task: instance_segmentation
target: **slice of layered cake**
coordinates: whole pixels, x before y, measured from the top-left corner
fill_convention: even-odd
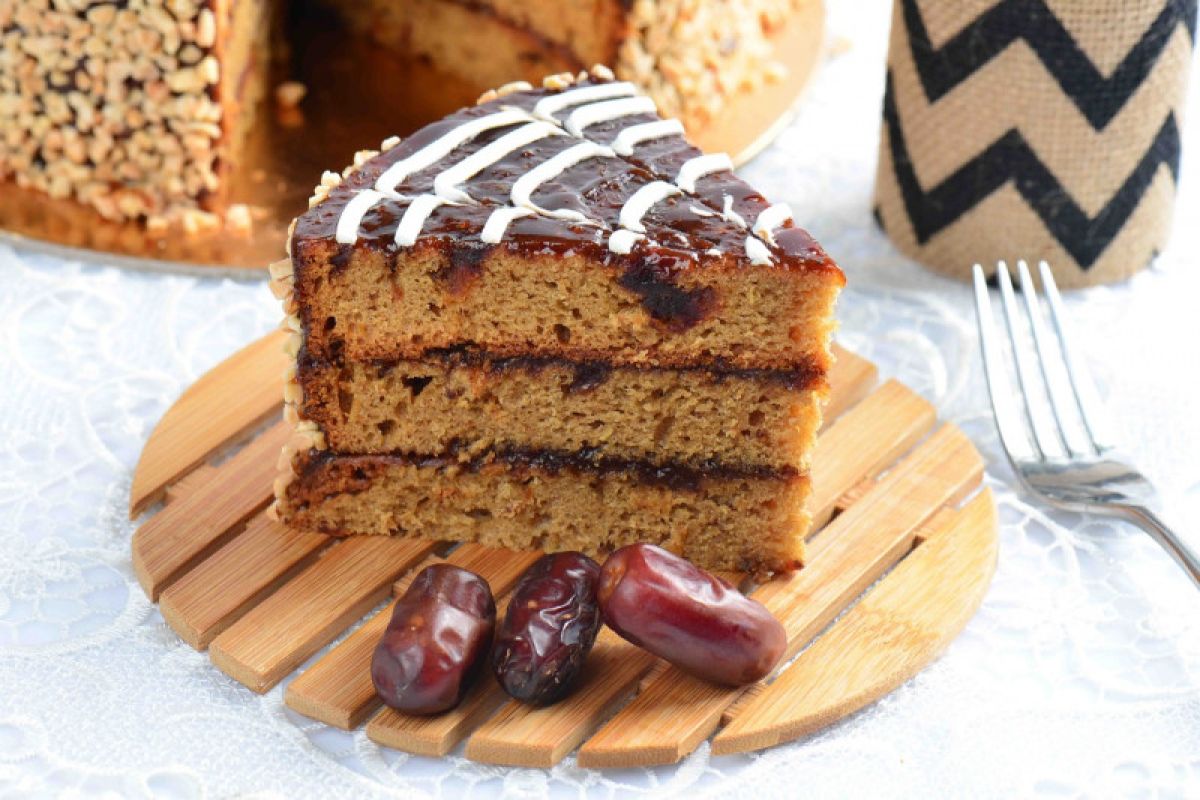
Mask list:
[[[733,174],[727,156],[702,154],[684,140],[679,123],[658,117],[653,101],[599,67],[589,75],[549,78],[543,88],[511,85],[377,153],[361,153],[342,177],[329,172],[290,238],[290,259],[273,266],[273,289],[284,299],[295,365],[288,373],[284,399],[298,432],[283,452],[276,489],[278,514],[290,525],[336,534],[387,534],[599,553],[633,541],[656,542],[710,568],[775,572],[802,563],[809,459],[825,393],[834,300],[845,280],[838,268],[782,205],[773,205]]]

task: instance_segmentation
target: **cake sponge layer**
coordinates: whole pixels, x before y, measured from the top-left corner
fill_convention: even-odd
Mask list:
[[[746,269],[733,259],[704,256],[702,267],[691,259],[681,259],[689,267],[644,269],[636,263],[605,262],[584,256],[581,246],[572,254],[522,252],[518,245],[467,245],[428,237],[400,252],[312,239],[294,242],[295,288],[309,355],[322,361],[417,358],[430,349],[469,344],[499,356],[526,355],[584,360],[598,356],[619,364],[675,367],[720,364],[742,368],[827,370],[833,306],[842,281],[839,273],[782,266]]]
[[[611,462],[582,466],[571,456],[524,454],[492,457],[461,463],[453,459],[392,456],[340,456],[326,452],[300,456],[295,480],[288,486],[282,509],[294,527],[341,535],[356,534],[400,535],[442,540],[478,542],[515,549],[580,550],[598,556],[623,545],[639,541],[659,544],[709,569],[748,571],[761,575],[795,569],[803,563],[803,536],[811,522],[803,507],[810,490],[807,476],[763,473],[706,473],[684,469],[657,470],[636,464]]]
[[[719,465],[804,470],[819,421],[824,382],[821,376],[803,372],[677,370],[611,367],[603,363],[523,358],[498,359],[456,351],[414,360],[382,364],[302,362],[298,375],[303,394],[302,416],[319,424],[332,450],[357,454],[401,452],[440,453],[455,448],[473,453],[494,449],[586,450],[597,456],[646,461],[654,464],[681,463],[697,467]]]

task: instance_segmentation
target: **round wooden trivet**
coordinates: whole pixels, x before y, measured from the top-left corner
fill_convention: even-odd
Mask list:
[[[996,513],[990,490],[980,488],[984,462],[967,437],[951,423],[938,423],[933,407],[894,379],[877,386],[875,366],[842,349],[831,376],[832,396],[812,463],[814,528],[809,537],[809,565],[794,574],[746,589],[786,625],[790,655],[805,651],[768,682],[736,690],[694,679],[604,630],[597,642],[579,689],[559,704],[538,710],[508,699],[491,678],[482,678],[458,708],[436,717],[410,717],[381,706],[368,675],[371,653],[391,614],[386,607],[292,680],[283,695],[288,707],[347,731],[361,726],[379,744],[425,755],[444,755],[464,740],[466,757],[491,763],[548,768],[576,749],[581,767],[621,767],[676,763],[709,737],[715,754],[756,750],[807,735],[873,702],[913,676],[943,650],[975,613],[991,580],[996,558]],[[131,487],[130,515],[155,507],[132,537],[132,560],[137,577],[170,626],[191,646],[208,651],[215,666],[257,693],[269,690],[395,592],[425,564],[442,559],[482,574],[501,599],[538,554],[388,537],[362,536],[338,539],[288,529],[266,516],[279,450],[290,432],[281,419],[281,386],[265,377],[283,373],[282,332],[248,346],[196,381],[164,415],[144,447]],[[611,718],[611,709],[631,696],[632,700]]]
[[[280,81],[294,76],[309,88],[299,114],[279,115],[269,101],[258,108],[244,165],[233,175],[232,202],[250,205],[258,217],[248,235],[225,231],[187,235],[176,232],[161,237],[151,236],[139,223],[111,223],[83,205],[7,184],[0,185],[0,240],[67,258],[85,258],[101,252],[106,262],[133,268],[192,272],[261,270],[282,256],[287,227],[304,209],[321,172],[346,164],[355,150],[376,147],[388,136],[408,134],[458,108],[476,102],[480,89],[435,71],[426,64],[398,58],[370,42],[336,30],[316,32],[306,51],[314,58],[278,67]],[[739,165],[763,149],[791,119],[791,109],[812,73],[821,52],[824,18],[823,0],[807,0],[775,36],[776,59],[789,67],[784,78],[731,101],[706,129],[689,132],[689,138],[707,152],[728,152]]]

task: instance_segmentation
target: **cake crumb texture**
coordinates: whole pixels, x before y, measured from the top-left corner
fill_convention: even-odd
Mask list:
[[[824,382],[807,373],[719,373],[702,370],[612,368],[601,362],[478,358],[462,353],[382,364],[348,363],[344,366],[302,362],[299,377],[304,399],[300,414],[320,425],[331,449],[345,453],[442,452],[456,446],[471,454],[519,446],[562,451],[586,450],[603,456],[702,466],[706,463],[807,470],[808,448],[820,419]]]
[[[803,563],[803,539],[795,532],[806,530],[810,521],[803,507],[810,491],[806,476],[776,478],[706,475],[694,486],[682,488],[648,480],[624,471],[598,472],[568,468],[549,470],[532,465],[492,462],[469,466],[432,459],[422,463],[389,456],[345,456],[300,464],[298,478],[287,488],[292,525],[333,534],[399,535],[475,542],[514,549],[580,550],[598,557],[629,542],[643,541],[658,544],[711,569],[748,571],[760,574],[791,571]]]

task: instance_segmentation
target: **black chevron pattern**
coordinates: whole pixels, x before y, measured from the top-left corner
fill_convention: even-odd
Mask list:
[[[922,190],[913,167],[895,104],[892,74],[888,71],[883,112],[895,177],[918,242],[923,244],[1006,183],[1010,181],[1056,239],[1084,270],[1090,267],[1119,232],[1140,202],[1160,165],[1166,164],[1177,182],[1181,143],[1175,114],[1169,112],[1149,148],[1115,194],[1095,217],[1088,217],[1031,148],[1018,130],[1011,129],[931,190]]]
[[[1183,24],[1194,44],[1197,24],[1197,0],[1166,0],[1160,13],[1110,76],[1105,78],[1043,0],[1004,0],[990,8],[939,48],[933,47],[916,0],[900,0],[911,51],[921,82],[930,102],[935,102],[1018,39],[1026,41],[1061,88],[1095,129],[1102,130],[1117,114],[1151,72],[1177,26]]]

